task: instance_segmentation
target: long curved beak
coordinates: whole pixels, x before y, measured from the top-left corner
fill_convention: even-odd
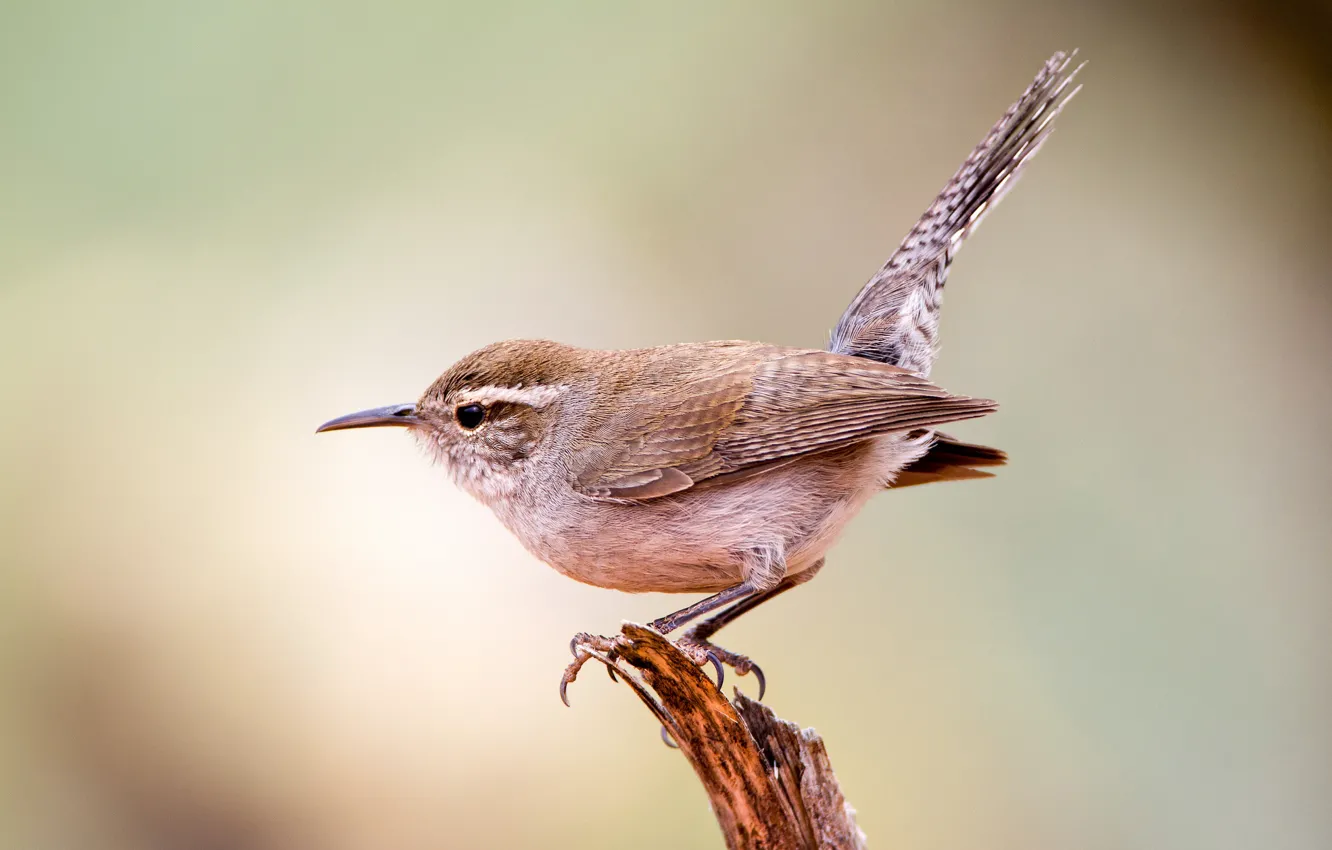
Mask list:
[[[316,433],[328,431],[370,427],[393,426],[409,427],[417,424],[421,421],[415,416],[416,405],[408,403],[388,406],[356,412],[330,420],[316,429]]]

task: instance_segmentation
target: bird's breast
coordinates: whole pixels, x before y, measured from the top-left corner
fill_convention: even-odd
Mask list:
[[[785,554],[787,574],[801,572],[823,557],[848,523],[897,470],[914,458],[899,438],[890,435],[834,452],[801,458],[790,464],[750,478],[709,486],[705,483],[676,494],[638,503],[621,503],[591,499],[573,490],[569,483],[547,479],[542,489],[529,489],[534,498],[492,505],[499,517],[533,554],[562,573],[584,583],[631,592],[714,592],[742,582],[746,553],[760,546],[775,547]]]

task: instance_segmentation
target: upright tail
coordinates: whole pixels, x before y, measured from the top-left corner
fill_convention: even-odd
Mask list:
[[[1077,89],[1065,92],[1081,65],[1069,70],[1072,57],[1058,52],[1046,63],[1028,89],[979,144],[907,235],[898,249],[863,288],[840,319],[829,345],[829,351],[863,357],[899,366],[928,376],[937,350],[938,317],[949,266],[962,241],[975,230],[983,216],[997,204],[1050,134],[1053,121]]]

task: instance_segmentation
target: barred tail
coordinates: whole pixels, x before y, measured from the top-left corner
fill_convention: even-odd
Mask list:
[[[1054,119],[1078,89],[1065,92],[1081,66],[1068,70],[1073,56],[1059,52],[1046,63],[1027,90],[969,156],[880,271],[871,278],[845,312],[832,335],[828,350],[894,364],[928,376],[937,346],[938,315],[949,266],[961,243],[1006,193],[1052,131]]]

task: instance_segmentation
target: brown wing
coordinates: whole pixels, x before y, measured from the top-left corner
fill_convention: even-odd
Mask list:
[[[587,445],[604,447],[582,455],[575,474],[580,490],[596,498],[644,500],[678,492],[715,476],[776,467],[792,459],[848,446],[883,433],[911,430],[984,415],[997,408],[993,401],[956,396],[905,370],[863,359],[824,352],[761,346],[727,346],[704,351],[697,347],[677,347],[678,356],[722,358],[702,379],[684,380],[653,392],[633,414],[634,429],[626,430],[621,422],[605,422],[586,438]],[[653,386],[652,375],[639,375],[641,384]],[[658,368],[678,373],[674,362]]]

